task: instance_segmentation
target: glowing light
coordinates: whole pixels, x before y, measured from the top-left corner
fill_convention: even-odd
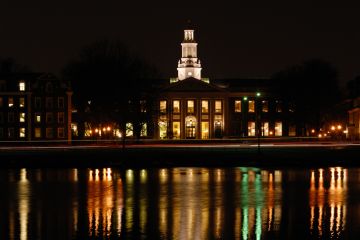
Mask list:
[[[273,135],[273,131],[270,131],[269,134],[272,135]]]
[[[104,133],[106,130],[105,126],[103,129]]]
[[[343,133],[346,134],[349,132],[346,130],[344,130]]]
[[[311,133],[315,133],[315,129],[313,129],[312,128]]]
[[[96,133],[100,132],[99,131],[96,127],[95,132]]]
[[[107,131],[110,131],[111,129],[109,125],[107,128]]]
[[[244,101],[247,101],[248,99],[247,95],[246,97],[245,95],[243,98]]]
[[[335,130],[335,126],[331,126],[331,130],[334,131]]]
[[[256,94],[257,97],[260,97],[261,95],[260,91],[259,93],[258,91]]]
[[[342,128],[341,124],[340,126],[339,124],[337,127],[338,130],[341,130]]]
[[[321,138],[322,138],[322,134],[318,134],[318,137]]]

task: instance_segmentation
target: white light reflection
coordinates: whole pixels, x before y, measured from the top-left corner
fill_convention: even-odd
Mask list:
[[[29,206],[29,202],[30,196],[29,198],[30,191],[29,186],[29,182],[27,178],[27,173],[26,169],[21,169],[20,172],[20,180],[18,184],[18,191],[19,207],[19,211],[20,231],[20,240],[24,240],[28,239],[28,222]]]

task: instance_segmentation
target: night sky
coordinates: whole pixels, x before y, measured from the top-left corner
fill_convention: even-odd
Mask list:
[[[139,1],[128,3],[121,1],[87,1],[83,0],[63,1],[13,1],[0,2],[0,57],[13,57],[20,63],[30,66],[34,71],[45,71],[59,73],[64,64],[76,55],[83,45],[102,39],[118,39],[125,43],[132,50],[158,67],[163,77],[167,78],[176,76],[177,62],[180,56],[180,46],[187,21],[190,18],[196,30],[195,37],[199,44],[199,56],[203,65],[203,77],[218,78],[247,77],[267,76],[288,66],[313,58],[321,58],[334,64],[339,71],[342,85],[360,73],[360,4],[350,5],[338,1],[336,5],[328,2],[323,4],[289,1],[285,3],[270,1],[266,4],[255,3],[234,5],[227,3],[202,3],[198,1],[169,1],[165,4],[150,2],[145,4]]]

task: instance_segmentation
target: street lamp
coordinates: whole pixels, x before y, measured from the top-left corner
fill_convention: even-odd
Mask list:
[[[256,92],[256,97],[258,98],[256,102],[256,106],[255,111],[256,115],[257,131],[258,153],[260,153],[260,144],[261,128],[260,112],[261,110],[261,102],[260,100],[261,94],[260,92]]]

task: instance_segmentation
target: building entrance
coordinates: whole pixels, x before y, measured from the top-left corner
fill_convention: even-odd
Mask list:
[[[196,118],[193,116],[188,116],[185,120],[185,134],[186,139],[195,139],[196,137]]]

